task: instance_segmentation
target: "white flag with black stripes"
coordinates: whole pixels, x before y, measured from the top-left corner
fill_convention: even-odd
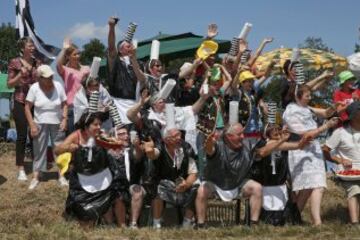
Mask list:
[[[16,8],[16,35],[17,39],[28,36],[33,40],[37,50],[40,58],[46,58],[52,60],[54,60],[57,54],[59,53],[60,49],[55,47],[51,45],[45,44],[42,40],[37,34],[35,30],[35,26],[31,14],[30,9],[29,0],[15,0]]]

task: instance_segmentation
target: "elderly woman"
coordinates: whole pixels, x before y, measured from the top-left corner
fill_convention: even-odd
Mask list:
[[[37,78],[36,73],[36,63],[33,55],[35,52],[35,47],[32,39],[28,37],[23,37],[25,38],[20,39],[18,43],[21,52],[21,56],[10,60],[8,67],[8,77],[7,84],[9,88],[15,88],[14,97],[13,117],[14,117],[17,135],[16,146],[16,166],[18,167],[19,171],[17,179],[21,181],[26,181],[27,179],[24,169],[25,147],[26,143],[28,128],[28,122],[23,120],[26,120],[25,113],[25,99],[31,85],[36,82]]]
[[[37,83],[33,84],[30,88],[26,98],[25,111],[26,116],[31,132],[33,139],[34,158],[33,165],[33,178],[29,187],[30,190],[34,189],[39,183],[39,175],[40,171],[46,171],[48,141],[49,137],[53,145],[58,141],[62,140],[64,130],[66,129],[67,114],[66,95],[64,89],[60,83],[53,81],[53,75],[54,73],[48,65],[42,65],[36,69],[39,77]],[[59,181],[62,186],[67,185],[67,182],[60,174]],[[32,117],[31,110],[34,106],[34,117]]]
[[[311,139],[312,141],[308,146],[303,149],[297,150],[290,150],[288,153],[288,161],[292,184],[292,191],[296,193],[296,202],[300,213],[304,208],[306,201],[310,198],[312,220],[314,225],[321,225],[320,209],[321,201],[324,189],[326,186],[326,178],[324,160],[319,140],[315,139],[319,134],[336,125],[338,122],[336,118],[334,118],[319,127],[314,119],[314,115],[324,118],[330,117],[334,112],[334,108],[320,109],[310,107],[309,103],[311,99],[311,90],[309,86],[305,85],[299,85],[295,95],[296,102],[289,104],[286,109],[283,115],[283,119],[284,123],[288,128],[291,133],[302,136],[306,139]]]
[[[68,113],[68,121],[67,136],[74,130],[74,121],[73,104],[75,95],[81,86],[81,83],[86,79],[90,72],[89,66],[80,65],[80,51],[75,45],[71,43],[70,39],[65,39],[63,43],[63,48],[59,54],[57,60],[57,70],[59,74],[62,78],[64,82],[65,90],[67,97],[67,104],[69,108]]]

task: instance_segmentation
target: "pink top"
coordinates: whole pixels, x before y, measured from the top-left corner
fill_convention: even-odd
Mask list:
[[[67,96],[67,105],[72,107],[73,103],[74,97],[76,93],[79,89],[83,80],[85,81],[84,76],[85,76],[90,73],[90,68],[87,66],[81,66],[80,70],[72,68],[65,66],[63,66],[64,71],[62,76],[61,74],[61,76],[64,81],[65,88],[65,92]]]
[[[21,78],[20,82],[15,86],[14,96],[14,100],[16,101],[24,104],[26,96],[29,90],[31,85],[37,81],[37,78],[36,67],[33,67],[31,72],[30,74],[29,72],[27,76]],[[8,66],[8,81],[12,78],[13,78],[21,71],[22,63],[19,57],[11,60]]]

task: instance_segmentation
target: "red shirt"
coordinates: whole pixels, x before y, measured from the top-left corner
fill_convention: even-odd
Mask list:
[[[351,104],[354,101],[352,95],[355,91],[360,98],[360,90],[358,89],[356,90],[354,90],[351,92],[350,93],[342,91],[343,90],[336,90],[333,95],[333,102],[335,103],[339,103],[339,102],[344,104],[347,105]],[[340,114],[340,118],[344,121],[348,119],[348,115],[345,110]]]
[[[22,77],[19,83],[15,87],[14,96],[14,100],[24,104],[25,103],[25,99],[29,90],[30,86],[37,81],[37,78],[36,67],[33,67],[30,73],[26,76]],[[22,64],[20,58],[15,58],[10,61],[8,67],[8,80],[15,77],[21,70]]]

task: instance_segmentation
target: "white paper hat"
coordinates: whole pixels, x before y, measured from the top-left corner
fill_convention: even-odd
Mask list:
[[[137,24],[133,22],[130,22],[129,26],[128,27],[127,31],[125,35],[124,40],[129,43],[132,43],[132,40],[137,27]]]
[[[98,74],[100,66],[101,60],[101,59],[102,58],[94,56],[96,57],[93,57],[92,65],[91,65],[89,77],[92,78],[98,78]]]
[[[239,48],[239,44],[240,40],[238,37],[233,37],[232,41],[231,42],[231,46],[229,51],[228,54],[232,56],[237,56]]]
[[[173,103],[167,103],[165,106],[166,125],[166,130],[170,130],[171,129],[176,128],[175,121],[175,104]]]
[[[299,61],[300,57],[300,49],[296,48],[293,48],[291,62]]]
[[[246,22],[243,27],[239,35],[239,39],[241,39],[245,40],[247,37],[247,36],[249,33],[252,27],[252,24],[247,22]]]
[[[89,99],[89,112],[92,113],[98,112],[98,106],[99,96],[99,92],[97,91],[93,91],[95,92],[91,92]]]
[[[168,79],[165,84],[161,89],[158,96],[160,97],[158,98],[164,99],[164,100],[168,98],[168,97],[172,91],[176,84],[176,81],[173,79]]]
[[[153,40],[151,45],[151,49],[150,60],[157,60],[159,59],[160,45],[160,41],[156,40]]]
[[[237,101],[230,101],[229,104],[229,124],[231,125],[237,123],[238,123],[239,115],[239,102]]]

